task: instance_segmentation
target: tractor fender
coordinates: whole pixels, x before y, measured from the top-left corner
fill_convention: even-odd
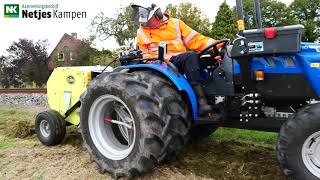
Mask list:
[[[196,121],[198,112],[197,101],[195,93],[190,84],[184,76],[178,73],[173,72],[170,68],[164,65],[156,64],[136,64],[138,65],[133,65],[121,66],[116,68],[115,71],[122,69],[130,69],[130,71],[134,71],[149,70],[156,71],[162,74],[170,80],[176,87],[180,92],[184,92],[187,94],[190,105],[191,103],[194,121]]]

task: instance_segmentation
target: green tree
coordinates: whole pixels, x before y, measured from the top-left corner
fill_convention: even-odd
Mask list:
[[[12,87],[20,87],[23,83],[21,75],[21,69],[20,69],[12,64],[11,64],[9,59],[7,58],[9,57],[1,56],[0,59],[0,83],[1,87],[7,88]]]
[[[104,49],[100,51],[96,49],[91,47],[93,43],[93,37],[88,38],[90,39],[83,39],[77,49],[77,61],[75,62],[79,63],[74,65],[105,65],[112,61],[114,58],[114,54],[109,50],[104,50]]]
[[[3,56],[1,56],[0,59],[0,83],[1,87],[9,88],[10,87],[17,87],[21,85],[22,83],[22,81],[20,77],[20,70],[16,67],[11,64],[7,57]]]
[[[296,21],[292,18],[290,17],[290,13],[286,5],[283,3],[276,0],[261,0],[261,18],[263,27],[274,27],[288,25],[296,24]],[[245,0],[243,1],[244,9],[245,23],[246,29],[253,29],[255,28],[254,17],[254,1],[252,0]]]
[[[204,35],[209,36],[212,34],[211,31],[211,27],[212,27],[209,19],[203,14],[202,10],[191,3],[187,2],[188,3],[182,3],[177,6],[172,6],[174,5],[170,4],[166,7],[166,11],[170,14],[170,16],[181,20],[183,21],[189,26],[196,31]]]
[[[290,13],[291,17],[295,18],[299,23],[304,25],[305,27],[304,35],[303,36],[303,40],[306,41],[312,42],[319,38],[320,36],[320,0],[294,0],[290,6],[289,5],[290,11]]]
[[[96,50],[90,57],[90,65],[106,65],[110,63],[115,58],[113,53],[109,50],[105,50],[99,51]]]
[[[104,40],[111,37],[115,38],[118,44],[122,46],[131,41],[136,37],[136,33],[139,26],[137,23],[131,21],[132,9],[130,5],[123,8],[122,7],[114,17],[107,17],[102,13],[100,13],[92,20],[91,25],[92,25],[91,30],[92,34],[101,40]],[[167,6],[166,10],[171,16],[182,20],[188,25],[195,30],[205,35],[211,35],[211,24],[208,18],[204,16],[200,8],[197,7],[190,3],[182,3],[178,6],[174,6],[170,4]]]
[[[48,70],[48,58],[47,49],[48,45],[47,40],[39,40],[35,42],[32,40],[24,39],[20,39],[14,42],[7,50],[10,55],[6,59],[7,69],[12,69],[17,72],[14,76],[15,80],[20,81],[21,78],[24,83],[31,83],[35,82],[37,86],[41,86],[46,82],[48,78],[50,73]],[[8,76],[13,75],[7,71],[6,75]]]
[[[125,45],[125,43],[135,38],[137,30],[139,27],[139,25],[131,21],[132,9],[130,4],[129,6],[120,9],[118,13],[114,18],[106,17],[102,12],[97,15],[92,21],[91,24],[92,25],[91,32],[97,37],[101,39],[99,40],[106,40],[107,38],[114,37],[118,44],[121,45]]]
[[[76,55],[76,61],[73,61],[73,62],[72,66],[80,65],[81,66],[86,66],[90,64],[90,58],[94,52],[97,50],[91,47],[93,40],[92,36],[91,38],[87,39],[82,39],[80,44],[77,46]]]
[[[6,57],[5,56],[0,56],[0,78],[4,76],[3,71],[4,67],[5,69],[5,65]]]
[[[236,36],[237,32],[236,15],[235,10],[230,8],[227,4],[225,0],[220,6],[214,24],[213,22],[212,31],[212,37],[214,37],[216,39],[234,39]]]

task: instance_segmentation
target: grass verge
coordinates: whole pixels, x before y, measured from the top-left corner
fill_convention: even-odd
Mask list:
[[[239,129],[227,128],[218,128],[218,130],[210,136],[214,139],[218,141],[235,140],[251,143],[274,148],[276,144],[278,136],[278,133],[267,132],[248,130]]]

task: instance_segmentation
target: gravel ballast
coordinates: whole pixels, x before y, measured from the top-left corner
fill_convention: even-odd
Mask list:
[[[0,105],[17,105],[21,106],[38,107],[48,107],[47,100],[47,96],[46,94],[34,93],[30,94],[18,93],[13,93],[11,94],[0,94]]]

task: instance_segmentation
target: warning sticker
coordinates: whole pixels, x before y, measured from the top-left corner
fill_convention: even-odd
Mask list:
[[[238,27],[239,32],[240,31],[245,29],[244,25],[244,21],[245,20],[241,19],[237,21]]]
[[[320,67],[320,63],[311,63],[310,67],[313,68],[319,68]]]
[[[248,44],[249,48],[249,52],[262,52],[264,51],[264,47],[263,42],[249,42]]]

